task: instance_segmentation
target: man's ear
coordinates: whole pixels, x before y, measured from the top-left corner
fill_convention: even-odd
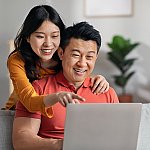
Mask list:
[[[58,55],[60,59],[61,61],[63,57],[63,50],[60,46],[57,51]]]

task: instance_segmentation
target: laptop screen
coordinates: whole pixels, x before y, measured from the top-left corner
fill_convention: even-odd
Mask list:
[[[127,104],[128,103],[112,104],[93,104],[89,103],[91,104],[68,104],[65,125],[64,142],[63,146],[63,150],[136,150],[137,144],[139,127],[140,123],[141,112],[142,104],[137,103],[133,103]]]

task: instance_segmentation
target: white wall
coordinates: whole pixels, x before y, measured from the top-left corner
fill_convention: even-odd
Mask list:
[[[12,0],[14,1],[6,0],[0,0],[0,52],[0,107],[2,107],[5,102],[8,98],[9,94],[9,84],[7,68],[6,63],[7,57],[9,53],[8,40],[14,38],[17,32],[25,17],[29,11],[34,5],[41,4],[46,4],[44,3],[51,4],[59,12],[65,22],[67,26],[80,21],[87,21],[95,26],[100,32],[102,36],[102,46],[99,58],[97,62],[96,67],[94,73],[99,74],[103,74],[108,80],[112,86],[116,89],[118,93],[120,92],[118,88],[114,86],[111,75],[117,71],[114,66],[107,61],[106,54],[108,50],[106,43],[110,41],[112,36],[115,34],[120,34],[127,38],[129,38],[134,42],[139,42],[142,44],[130,55],[139,58],[135,64],[133,69],[137,71],[136,75],[129,81],[128,87],[128,91],[130,91],[136,95],[136,101],[141,101],[148,100],[150,96],[148,92],[142,90],[142,88],[150,91],[150,73],[149,69],[150,62],[149,58],[150,54],[150,42],[149,44],[150,30],[149,28],[150,24],[150,8],[149,10],[150,0],[134,0],[134,13],[132,17],[111,17],[99,18],[101,17],[93,18],[86,18],[84,15],[84,0],[25,0],[19,1],[21,0]],[[142,97],[142,100],[139,98]]]

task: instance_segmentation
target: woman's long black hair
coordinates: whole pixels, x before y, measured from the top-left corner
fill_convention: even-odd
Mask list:
[[[38,5],[40,6],[35,6],[35,7],[31,9],[24,22],[22,26],[18,32],[14,42],[15,49],[10,55],[15,52],[18,51],[19,51],[25,63],[25,68],[26,74],[30,82],[34,81],[34,80],[38,79],[39,75],[39,71],[36,68],[36,67],[39,62],[39,56],[36,55],[33,51],[30,45],[27,41],[27,38],[30,37],[31,34],[39,28],[44,21],[48,20],[55,24],[55,25],[59,27],[60,31],[60,37],[65,28],[65,26],[62,20],[56,10],[50,6],[46,5]],[[61,62],[58,56],[57,52],[55,52],[52,58],[53,60],[58,61],[58,65],[55,68],[56,71],[59,71],[61,68]]]

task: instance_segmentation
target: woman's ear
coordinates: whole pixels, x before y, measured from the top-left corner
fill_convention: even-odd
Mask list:
[[[58,55],[60,59],[61,61],[63,57],[63,50],[60,46],[57,51]]]
[[[30,37],[27,37],[26,39],[29,44],[30,42]]]

